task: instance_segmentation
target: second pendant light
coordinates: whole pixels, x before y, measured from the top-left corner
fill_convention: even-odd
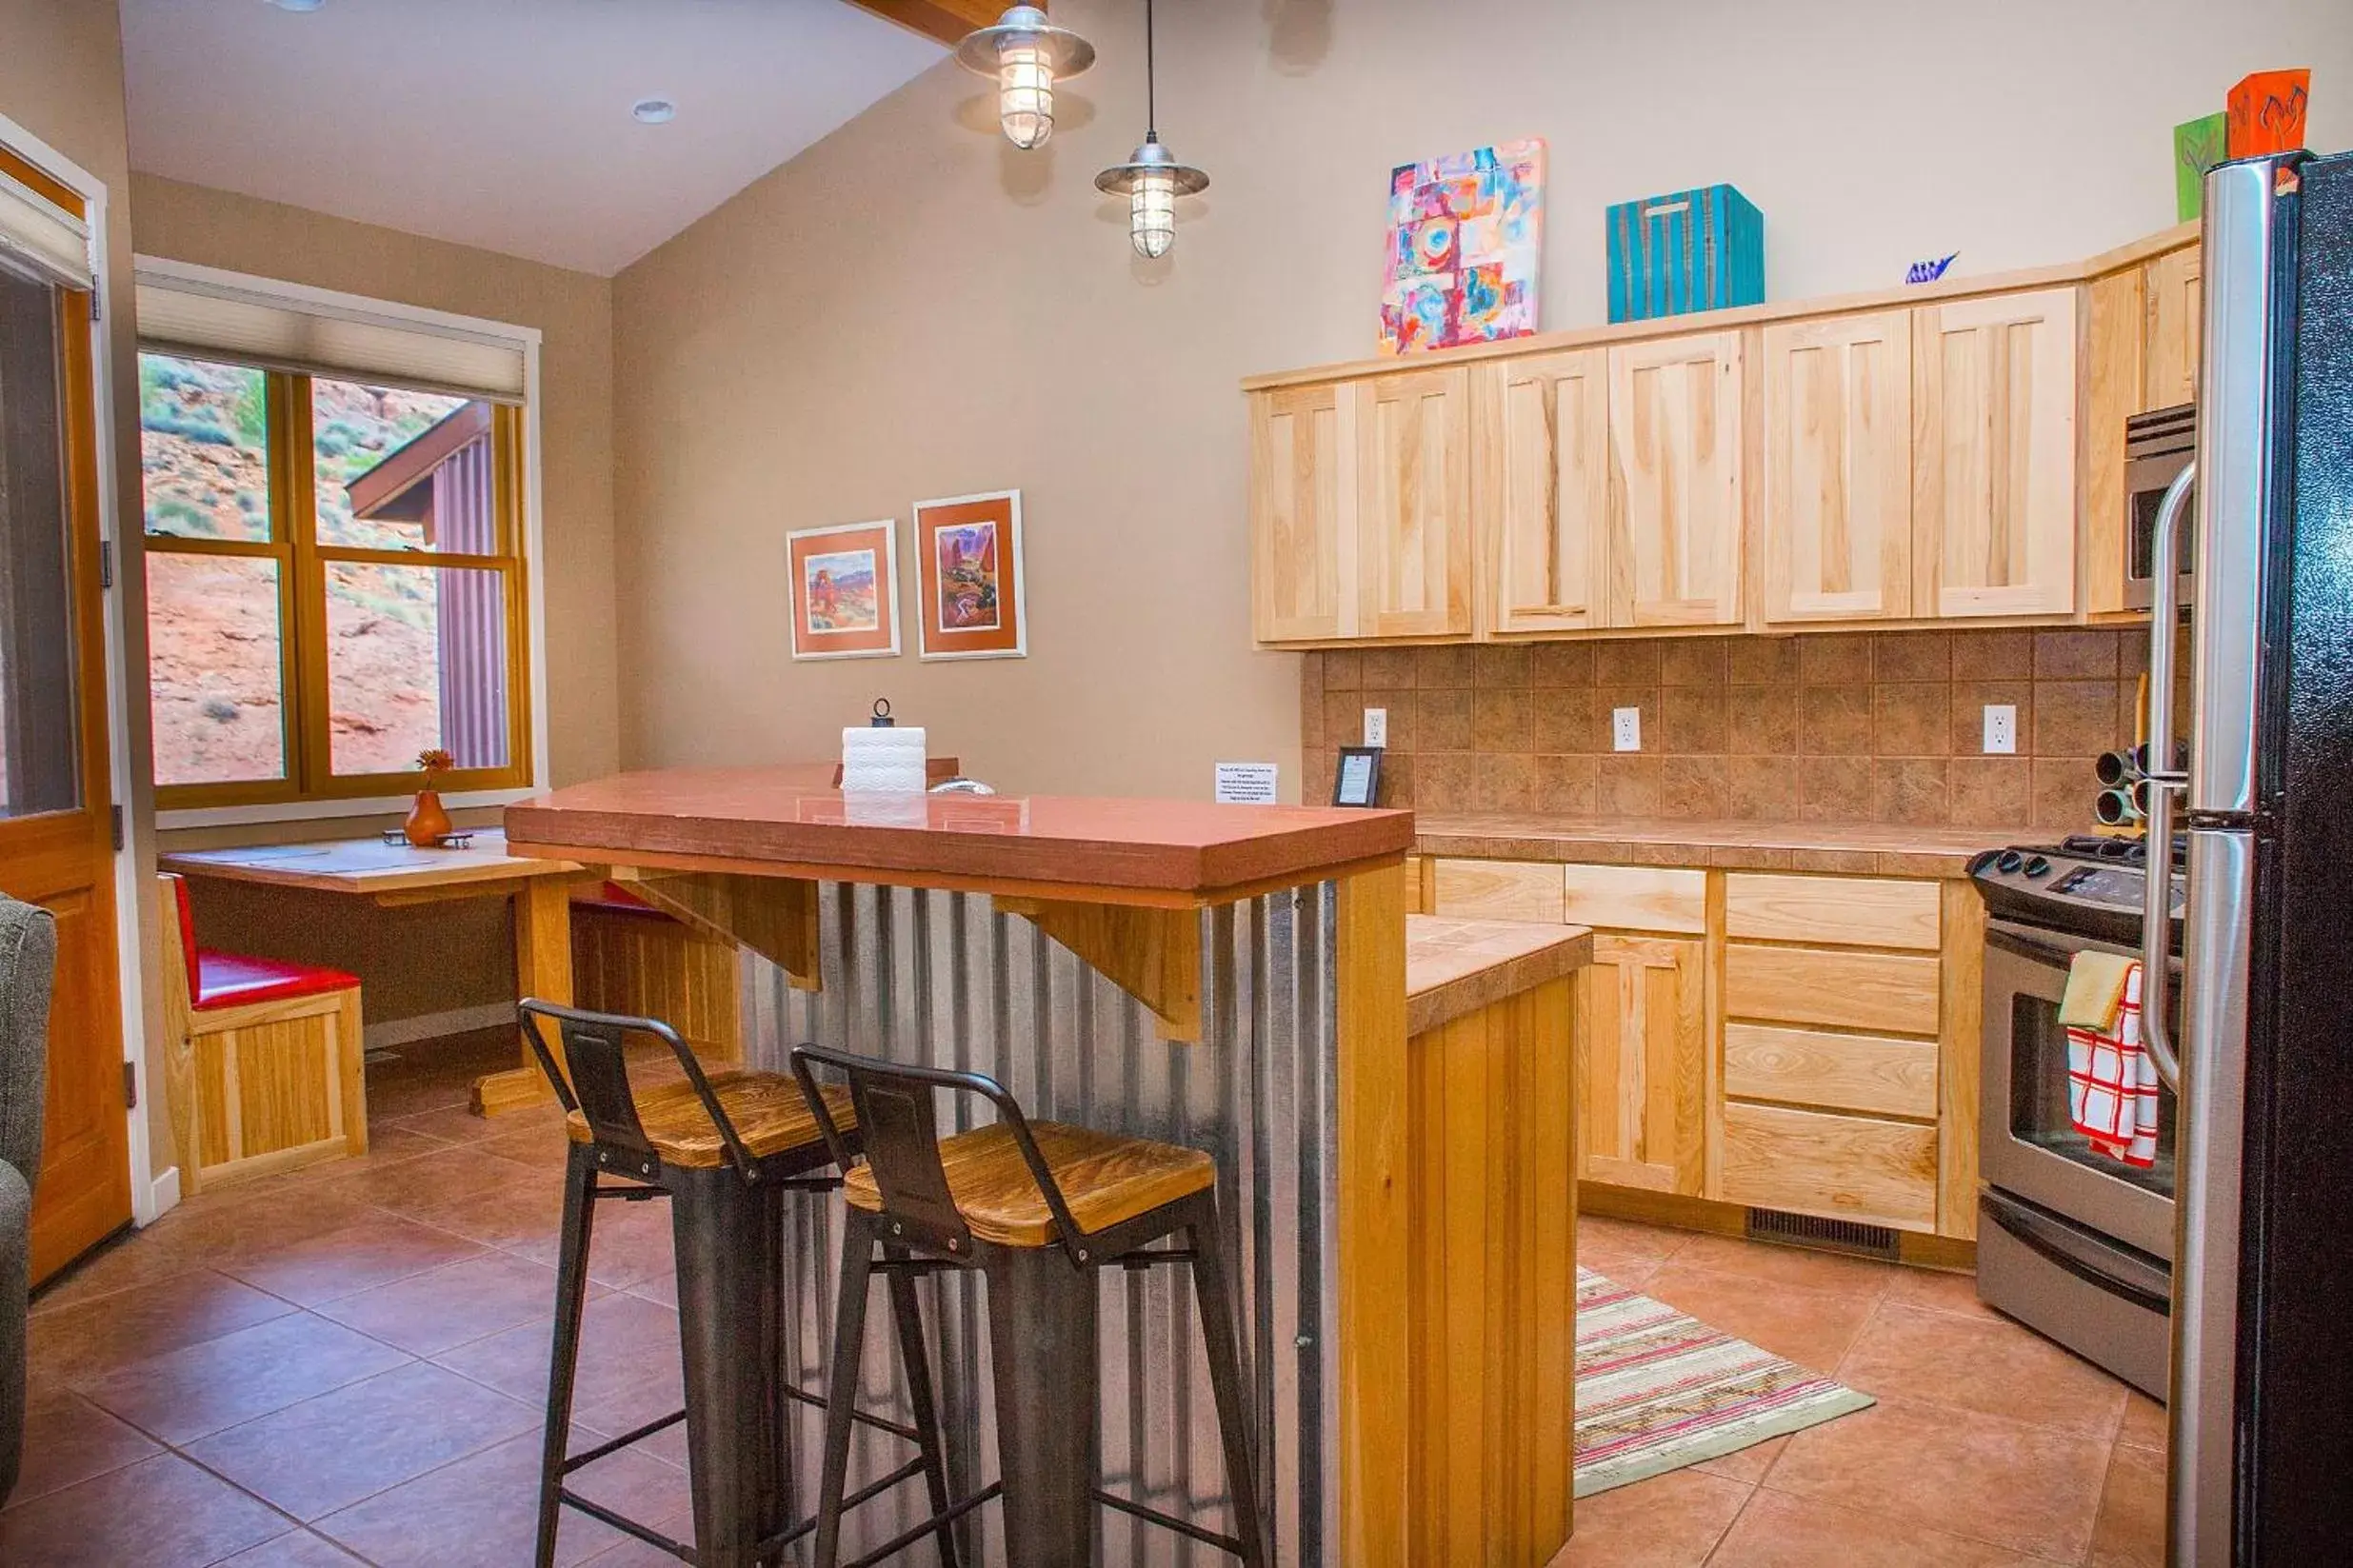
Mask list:
[[[1129,197],[1131,219],[1131,240],[1136,252],[1147,258],[1157,258],[1167,253],[1174,241],[1174,202],[1177,197],[1196,194],[1206,188],[1210,178],[1203,170],[1181,164],[1157,134],[1153,0],[1147,0],[1147,135],[1127,163],[1102,170],[1095,183],[1104,193]]]

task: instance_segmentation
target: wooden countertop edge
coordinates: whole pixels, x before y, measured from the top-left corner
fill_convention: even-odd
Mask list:
[[[1217,906],[1292,888],[1339,880],[1403,863],[1406,850],[1248,883],[1193,889],[1058,882],[899,867],[750,859],[676,851],[570,844],[545,844],[509,836],[509,850],[515,854],[567,860],[590,865],[703,872],[940,890],[1127,907],[1186,909]]]
[[[1406,1012],[1409,1040],[1589,965],[1593,960],[1594,933],[1584,927],[1560,927],[1558,940],[1533,952],[1507,959],[1466,976],[1447,981],[1408,996]]]
[[[156,859],[159,871],[275,888],[366,896],[430,888],[481,885],[486,895],[499,884],[556,875],[570,875],[582,869],[576,859],[557,856],[533,857],[535,864],[457,865],[448,868],[423,867],[350,873],[310,873],[189,859],[191,855],[205,852],[167,852]]]
[[[1983,849],[2031,841],[2038,830],[2021,827],[1970,830],[1930,829],[1911,843],[1901,842],[1903,830],[1873,828],[1867,835],[1845,836],[1834,830],[1810,832],[1802,824],[1725,824],[1712,833],[1708,824],[1665,824],[1650,821],[1619,824],[1579,821],[1553,827],[1482,823],[1450,827],[1444,819],[1422,818],[1417,824],[1416,855],[1585,863],[1945,878],[1964,876],[1968,861]],[[1867,843],[1872,836],[1899,842]]]

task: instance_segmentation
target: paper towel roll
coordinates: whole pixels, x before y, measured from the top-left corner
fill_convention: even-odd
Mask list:
[[[923,793],[927,786],[926,730],[919,726],[849,726],[843,729],[843,788],[845,792]]]

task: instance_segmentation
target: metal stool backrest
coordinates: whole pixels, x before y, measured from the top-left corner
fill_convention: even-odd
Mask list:
[[[689,1047],[669,1025],[654,1019],[598,1013],[525,998],[519,1004],[527,1039],[567,1113],[579,1111],[586,1119],[600,1162],[648,1181],[660,1176],[661,1157],[643,1128],[627,1068],[625,1045],[631,1035],[648,1035],[665,1042],[678,1060],[688,1082],[718,1132],[729,1161],[748,1181],[757,1179],[757,1162],[742,1141]],[[548,1049],[541,1021],[553,1021],[559,1031],[569,1080]]]
[[[1058,1240],[1074,1266],[1087,1267],[1086,1233],[1076,1224],[1060,1186],[1037,1146],[1025,1112],[1007,1089],[985,1075],[899,1063],[804,1044],[791,1051],[791,1067],[837,1163],[847,1172],[857,1154],[834,1121],[821,1094],[813,1065],[838,1070],[847,1080],[857,1118],[859,1141],[869,1163],[888,1219],[914,1233],[914,1239],[961,1256],[971,1257],[974,1238],[953,1200],[940,1155],[934,1095],[940,1089],[979,1096],[990,1102],[1013,1138],[1053,1220]]]

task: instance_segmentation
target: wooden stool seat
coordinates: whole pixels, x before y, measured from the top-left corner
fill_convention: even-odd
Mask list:
[[[759,1159],[822,1144],[824,1136],[796,1082],[787,1074],[734,1070],[708,1074],[708,1083],[749,1154]],[[682,1079],[636,1093],[637,1117],[663,1163],[690,1168],[716,1168],[727,1162],[727,1152],[718,1129],[689,1082]],[[854,1107],[846,1087],[827,1090],[827,1104],[836,1122],[846,1128],[855,1124]],[[567,1115],[567,1134],[574,1143],[590,1143],[594,1138],[584,1110],[575,1108]]]
[[[1030,1122],[1032,1135],[1080,1229],[1091,1233],[1116,1225],[1170,1202],[1213,1187],[1215,1164],[1206,1152],[1048,1121]],[[1010,1247],[1041,1248],[1058,1241],[1047,1205],[1007,1125],[998,1123],[941,1140],[937,1148],[952,1200],[975,1238]],[[878,1214],[884,1205],[869,1165],[861,1164],[845,1173],[844,1195],[849,1204]]]

